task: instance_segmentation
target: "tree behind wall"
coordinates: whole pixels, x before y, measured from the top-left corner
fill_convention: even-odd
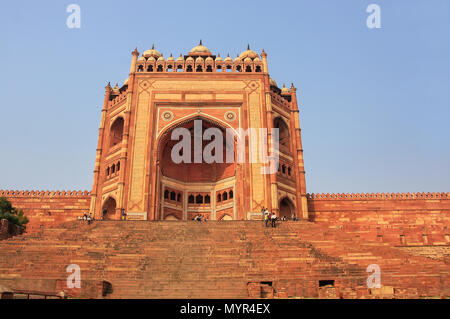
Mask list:
[[[24,231],[26,226],[25,226],[28,222],[28,218],[24,215],[23,211],[12,206],[11,202],[10,202],[4,197],[0,197],[0,220],[4,219],[8,220],[8,222],[16,226],[20,229],[20,233]]]

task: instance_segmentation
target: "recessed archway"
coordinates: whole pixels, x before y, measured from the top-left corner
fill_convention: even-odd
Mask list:
[[[295,215],[295,206],[291,200],[287,197],[282,198],[279,205],[279,212],[280,218],[286,217],[284,218],[288,219],[292,219],[292,216]]]
[[[114,198],[110,197],[104,202],[102,210],[102,219],[105,220],[114,220],[115,218],[116,210],[117,204],[116,206],[116,201]]]
[[[158,177],[160,194],[157,199],[159,203],[157,206],[159,210],[158,216],[163,219],[167,213],[165,207],[169,210],[170,205],[165,203],[164,199],[167,195],[164,190],[170,182],[170,187],[177,192],[187,194],[187,201],[181,203],[179,209],[183,210],[182,219],[188,219],[193,210],[208,205],[208,212],[204,212],[204,217],[210,220],[215,218],[211,211],[215,209],[216,201],[212,201],[217,186],[225,180],[229,183],[233,183],[233,179],[236,175],[236,165],[235,161],[236,149],[236,139],[233,135],[232,144],[228,146],[227,131],[225,125],[218,124],[218,122],[202,117],[195,117],[174,125],[162,133],[158,143],[157,154],[159,161]],[[201,154],[198,158],[199,151],[196,147],[195,132],[197,128],[201,128]],[[172,133],[177,129],[182,129],[187,135],[180,135],[178,139],[172,141]],[[187,142],[188,146],[179,148],[180,142]],[[230,162],[229,153],[230,147],[233,158]],[[202,188],[200,192],[196,189]],[[207,155],[212,158],[210,161]]]

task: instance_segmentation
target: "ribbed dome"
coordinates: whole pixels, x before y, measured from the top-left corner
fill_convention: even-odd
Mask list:
[[[232,62],[233,61],[232,58],[228,55],[225,59],[224,61],[227,62]]]
[[[190,50],[189,55],[211,55],[211,53],[209,49],[205,46],[203,46],[201,39],[200,42],[198,46],[196,46]]]
[[[163,55],[161,53],[154,49],[154,45],[152,45],[152,49],[148,50],[147,50],[143,53],[143,57],[147,58],[152,57],[156,58],[157,59]]]
[[[250,49],[250,48],[249,44],[248,47],[246,51],[242,52],[239,56],[242,60],[243,59],[247,58],[254,59],[258,57],[259,57],[257,53]]]
[[[180,55],[176,60],[176,62],[183,62],[184,60],[182,56],[182,54],[180,54]]]
[[[157,61],[158,62],[164,62],[165,61],[164,56],[163,58],[162,56],[158,58]]]
[[[172,53],[169,58],[168,57],[167,62],[171,62],[175,61],[172,55]]]
[[[221,62],[224,60],[220,57],[220,53],[216,58],[215,62],[216,61],[217,62]]]
[[[212,62],[215,60],[211,57],[207,57],[205,60],[205,62]]]

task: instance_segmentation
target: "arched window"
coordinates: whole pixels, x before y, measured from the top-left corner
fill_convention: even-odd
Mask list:
[[[188,199],[188,203],[193,204],[194,202],[194,196],[193,195],[189,195]]]
[[[169,191],[167,190],[165,190],[164,194],[164,198],[167,199],[169,198]]]
[[[158,65],[157,70],[157,72],[163,72],[163,65],[159,64],[161,65]]]
[[[246,68],[246,72],[252,72],[252,69],[250,65],[247,65]]]
[[[110,147],[114,146],[122,142],[124,123],[124,121],[122,117],[120,117],[115,120],[111,126],[110,131]]]
[[[113,164],[111,168],[111,173],[114,174],[115,172],[115,164]]]
[[[181,195],[179,192],[177,195],[177,202],[181,202]]]
[[[205,204],[210,204],[210,197],[211,196],[207,195],[205,197]]]
[[[222,195],[223,201],[224,201],[228,200],[228,196],[227,192],[224,192]]]
[[[150,64],[147,68],[147,72],[153,72],[153,66],[151,65]]]
[[[110,169],[108,166],[106,170],[106,175],[109,176],[110,174]]]
[[[212,67],[211,65],[208,65],[206,69],[206,72],[213,72]]]
[[[117,162],[116,169],[118,171],[120,171],[120,162]]]
[[[138,72],[143,72],[144,67],[142,66],[144,65],[139,65],[137,71]]]
[[[232,190],[230,190],[229,193],[229,198],[232,199],[234,195]]]
[[[288,167],[288,176],[291,176],[291,167]]]
[[[186,72],[192,72],[193,70],[192,66],[190,65],[188,65],[186,69]]]
[[[218,194],[217,198],[217,202],[221,202],[222,201],[222,197],[221,194]]]
[[[176,199],[176,194],[173,190],[170,194],[170,200],[171,200],[175,201]]]
[[[217,65],[216,68],[216,72],[222,72],[222,66],[221,65]]]
[[[274,119],[274,123],[273,127],[279,129],[279,143],[280,147],[288,148],[289,146],[289,129],[286,123],[280,117],[276,117],[278,118]]]
[[[256,66],[255,72],[256,72],[260,73],[261,71],[261,67],[260,66]]]
[[[202,204],[203,202],[203,196],[199,194],[199,195],[196,196],[196,204]]]
[[[282,174],[285,174],[286,172],[286,167],[283,163],[282,168]]]
[[[202,66],[200,65],[198,65],[196,69],[196,72],[202,72],[203,70]]]

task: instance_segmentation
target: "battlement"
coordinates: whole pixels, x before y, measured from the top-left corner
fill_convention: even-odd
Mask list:
[[[57,197],[71,197],[90,196],[90,192],[85,190],[86,191],[76,190],[66,190],[58,191],[50,190],[52,191],[46,190],[30,190],[32,191],[26,190],[0,190],[0,197]]]
[[[386,200],[393,199],[391,200],[412,199],[450,199],[450,193],[444,193],[446,192],[438,193],[429,193],[419,192],[417,193],[340,193],[342,194],[317,193],[307,194],[307,199],[322,200]]]

